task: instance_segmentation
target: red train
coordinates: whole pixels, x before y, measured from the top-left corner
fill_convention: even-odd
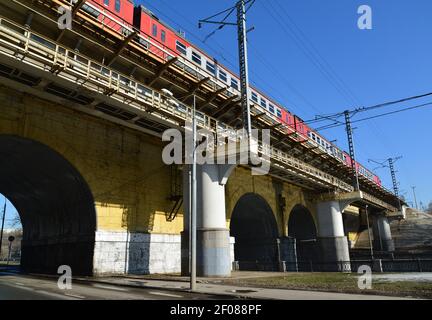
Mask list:
[[[83,7],[85,11],[99,21],[103,26],[121,34],[126,35],[134,29],[140,34],[140,43],[151,52],[164,59],[168,56],[182,56],[219,82],[223,83],[234,94],[240,94],[240,80],[235,74],[190,42],[181,34],[161,21],[149,10],[143,6],[135,6],[133,0],[88,0]],[[250,87],[250,99],[253,104],[287,126],[292,132],[296,132],[310,143],[318,147],[340,161],[351,167],[352,161],[348,154],[340,149],[309,127],[299,118],[291,113],[285,108],[272,100],[255,88]],[[381,179],[357,162],[355,167],[359,173],[381,187]]]

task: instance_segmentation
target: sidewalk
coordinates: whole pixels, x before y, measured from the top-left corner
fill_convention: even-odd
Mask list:
[[[411,300],[414,298],[406,298],[383,296],[364,294],[352,294],[299,290],[277,289],[238,286],[222,284],[222,280],[215,278],[199,278],[197,281],[197,288],[196,292],[207,294],[235,297],[244,299],[281,300]],[[189,278],[178,276],[119,276],[86,278],[75,278],[76,281],[99,283],[132,287],[149,288],[154,289],[176,291],[189,291]],[[258,277],[279,275],[279,273],[266,273],[260,272],[259,274],[249,273],[244,273],[233,276],[248,278],[246,277]]]

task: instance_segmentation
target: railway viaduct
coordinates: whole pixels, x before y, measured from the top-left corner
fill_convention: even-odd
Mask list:
[[[238,95],[202,74],[186,62],[168,55],[163,59],[140,47],[136,34],[117,35],[108,25],[98,25],[82,8],[82,0],[73,10],[74,22],[72,30],[57,30],[58,1],[36,1],[14,0],[0,8],[0,190],[17,208],[23,224],[22,265],[25,270],[54,273],[61,264],[70,265],[75,274],[188,272],[188,166],[164,164],[161,154],[166,143],[161,140],[162,133],[169,128],[182,128],[190,115],[191,98],[195,94],[202,119],[198,126],[215,132],[220,129],[235,128],[241,125]],[[393,250],[388,218],[399,216],[399,200],[392,193],[361,178],[361,191],[353,192],[350,170],[296,133],[295,129],[282,127],[256,106],[252,106],[254,127],[272,129],[270,174],[253,176],[249,165],[234,166],[206,165],[198,167],[198,273],[203,276],[228,276],[235,260],[241,269],[257,268],[271,270],[283,268],[294,271],[300,261],[349,262],[349,248],[355,243],[358,232],[365,229],[369,218],[381,240],[381,250]],[[162,94],[163,87],[173,92],[175,99]],[[329,269],[340,271],[347,267],[333,264]]]

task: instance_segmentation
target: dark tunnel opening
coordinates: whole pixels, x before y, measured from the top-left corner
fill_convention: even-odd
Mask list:
[[[299,263],[299,268],[303,263],[316,262],[319,260],[319,253],[317,241],[317,233],[315,223],[311,214],[308,209],[301,205],[296,205],[292,210],[289,217],[288,226],[288,236],[296,239],[297,260]]]
[[[32,140],[10,135],[0,135],[0,193],[6,196],[16,208],[20,216],[23,229],[23,237],[21,245],[21,269],[26,272],[46,273],[55,274],[60,265],[67,265],[71,267],[74,275],[91,275],[93,270],[93,256],[96,226],[96,214],[93,197],[88,185],[79,172],[62,156],[48,146]]]
[[[260,196],[256,194],[246,194],[240,198],[235,207],[231,218],[230,229],[231,236],[235,238],[234,253],[235,251],[235,260],[239,262],[239,266],[241,270],[277,270],[278,266],[277,249],[277,244],[278,232],[277,223],[271,208],[265,200]]]

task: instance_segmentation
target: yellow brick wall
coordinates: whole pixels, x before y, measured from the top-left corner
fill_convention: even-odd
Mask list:
[[[163,163],[161,157],[162,143],[160,139],[138,133],[52,103],[0,86],[0,134],[10,134],[28,138],[43,143],[59,153],[73,165],[82,175],[89,185],[94,197],[97,214],[97,226],[99,230],[120,231],[124,230],[144,232],[179,233],[182,228],[181,217],[170,223],[165,221],[165,212],[170,211],[172,203],[166,199],[170,196],[170,168]]]
[[[161,154],[163,146],[160,139],[142,134],[49,102],[0,86],[0,134],[11,134],[29,138],[45,144],[62,155],[80,172],[89,185],[94,197],[97,214],[97,230],[179,234],[183,228],[182,209],[174,222],[166,222],[165,213],[170,211],[173,203],[167,199],[170,194],[170,168],[162,163]],[[226,188],[227,227],[229,228],[232,212],[240,197],[247,193],[255,193],[263,197],[271,207],[279,228],[279,235],[288,236],[289,213],[299,203],[309,209],[316,223],[316,214],[312,194],[297,186],[277,180],[269,176],[252,176],[249,169],[237,166],[229,179]],[[285,209],[281,211],[277,197],[278,192],[286,199]]]
[[[241,167],[237,167],[233,172],[228,181],[226,188],[227,227],[229,227],[232,213],[236,204],[243,195],[247,193],[254,193],[259,195],[265,199],[271,208],[277,222],[279,229],[280,236],[288,236],[288,223],[291,210],[298,204],[302,205],[309,209],[315,220],[315,205],[311,202],[312,198],[300,187],[275,179],[270,176],[252,176],[249,169]],[[279,192],[285,199],[285,209],[282,211],[279,205],[278,196]]]

